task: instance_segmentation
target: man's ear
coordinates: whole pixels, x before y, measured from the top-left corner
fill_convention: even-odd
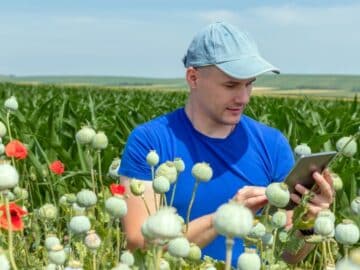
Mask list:
[[[197,87],[198,71],[193,67],[188,67],[186,73],[186,79],[188,84],[191,90]]]

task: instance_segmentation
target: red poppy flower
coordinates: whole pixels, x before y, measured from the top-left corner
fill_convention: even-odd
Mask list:
[[[63,174],[65,169],[64,164],[59,160],[57,160],[52,163],[51,163],[49,167],[51,171],[55,174],[59,175]]]
[[[22,216],[26,215],[28,211],[23,210],[21,207],[14,203],[10,203],[9,205],[11,221],[11,226],[13,231],[19,231],[23,230],[24,226],[22,219]],[[9,229],[9,225],[7,220],[6,211],[6,207],[4,204],[0,206],[0,227],[5,229]]]
[[[5,152],[8,157],[13,157],[18,159],[22,159],[26,158],[27,154],[27,150],[26,148],[20,141],[16,140],[12,140],[7,144],[5,148]]]
[[[125,186],[124,186],[120,184],[114,184],[114,183],[110,185],[110,190],[113,195],[123,195],[125,192]]]

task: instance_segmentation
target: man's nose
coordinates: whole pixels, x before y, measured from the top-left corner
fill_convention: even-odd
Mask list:
[[[249,102],[250,98],[250,90],[245,87],[241,87],[236,93],[235,98],[235,102],[238,103],[243,103],[245,104]]]

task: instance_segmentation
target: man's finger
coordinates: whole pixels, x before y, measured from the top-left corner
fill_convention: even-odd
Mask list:
[[[331,185],[328,182],[320,173],[316,172],[313,175],[313,177],[319,187],[321,192],[323,195],[331,200],[332,200],[333,194]]]

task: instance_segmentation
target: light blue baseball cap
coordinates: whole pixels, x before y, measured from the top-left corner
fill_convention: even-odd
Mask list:
[[[183,61],[185,67],[200,67],[214,65],[231,77],[238,79],[248,79],[270,71],[279,74],[280,70],[272,65],[261,56],[258,50],[256,43],[245,33],[240,31],[231,24],[223,22],[217,22],[211,24],[198,33],[191,42]]]

